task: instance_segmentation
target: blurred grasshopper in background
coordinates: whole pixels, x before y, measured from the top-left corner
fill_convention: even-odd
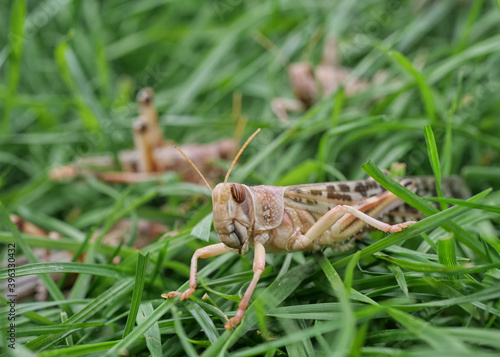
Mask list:
[[[255,250],[253,269],[254,275],[238,307],[236,314],[224,324],[226,329],[231,329],[241,321],[257,283],[265,267],[265,252],[291,252],[305,250],[319,250],[325,247],[330,247],[335,251],[341,251],[349,248],[354,235],[364,230],[367,225],[385,232],[398,232],[416,222],[407,220],[422,218],[422,214],[408,206],[394,194],[386,190],[372,179],[352,181],[320,183],[283,187],[262,185],[251,187],[242,184],[227,182],[230,173],[240,155],[259,129],[246,142],[236,156],[226,175],[224,182],[219,184],[212,190],[205,180],[212,193],[214,227],[219,236],[221,243],[212,245],[196,250],[192,258],[191,264],[189,289],[182,293],[175,291],[162,295],[165,299],[177,296],[182,300],[192,295],[197,287],[197,258],[207,258],[230,252],[246,254],[252,245]],[[433,195],[435,191],[435,177],[416,177],[402,179],[398,182],[421,196]],[[443,192],[447,195],[463,199],[470,193],[463,182],[458,176],[443,179]],[[377,218],[392,220],[394,224],[385,223]],[[203,177],[197,168],[192,164],[198,173]],[[190,161],[186,155],[180,152]]]
[[[371,84],[368,80],[364,80],[360,78],[354,78],[351,70],[342,66],[340,62],[337,40],[332,37],[326,37],[323,52],[321,63],[314,67],[309,61],[303,61],[289,64],[288,69],[288,75],[292,91],[296,99],[282,98],[274,98],[271,103],[272,110],[275,114],[282,122],[286,122],[288,118],[288,112],[304,112],[310,108],[323,97],[326,97],[332,94],[342,86],[345,86],[344,91],[346,96],[350,96],[365,91]],[[378,83],[382,82],[387,78],[388,74],[382,71],[378,71],[373,78],[373,82]],[[268,48],[270,40],[264,38],[259,38]],[[313,38],[312,43],[318,41]],[[287,56],[281,55],[282,58]]]
[[[121,219],[114,224],[106,233],[103,238],[101,243],[107,245],[118,247],[125,243],[124,238],[130,236],[130,232],[136,230],[136,234],[133,241],[131,248],[139,250],[150,244],[160,235],[168,231],[168,227],[160,223],[141,219],[136,222],[128,219]],[[33,298],[38,301],[46,301],[49,295],[46,287],[41,281],[38,275],[28,275],[16,277],[16,294],[18,299]],[[20,216],[11,214],[10,219],[17,227],[20,232],[35,237],[43,237],[53,240],[58,240],[63,238],[59,233],[46,230],[40,227]],[[34,248],[33,253],[41,263],[83,261],[83,255],[76,260],[74,253],[66,250],[55,250],[43,248]],[[70,274],[63,287],[68,288],[74,284],[77,274]],[[49,274],[55,282],[59,283],[65,274],[61,272]],[[17,262],[20,266],[30,264],[25,256],[19,256]],[[95,243],[101,233],[101,230],[96,230],[90,240]],[[0,292],[4,294],[7,286],[4,284],[0,286]],[[115,256],[112,263],[116,263],[120,260],[120,256]],[[6,264],[2,263],[0,266],[2,269],[6,268]]]
[[[49,175],[51,179],[57,181],[85,174],[93,176],[105,182],[133,183],[151,179],[166,171],[177,171],[181,176],[183,181],[188,182],[202,183],[197,175],[192,173],[191,169],[184,159],[180,158],[173,142],[165,140],[163,133],[158,121],[158,113],[153,103],[154,91],[150,88],[145,88],[138,93],[137,99],[140,114],[133,124],[134,150],[123,150],[118,153],[118,158],[122,171],[103,171],[114,167],[114,160],[112,155],[104,155],[78,158],[75,164],[59,167],[51,171]],[[193,161],[209,173],[209,179],[214,180],[223,175],[223,171],[212,163],[217,160],[225,160],[234,156],[237,152],[239,137],[246,120],[241,114],[241,96],[239,102],[236,99],[237,112],[232,114],[239,120],[234,137],[207,144],[191,144],[182,146],[183,150],[187,152]]]

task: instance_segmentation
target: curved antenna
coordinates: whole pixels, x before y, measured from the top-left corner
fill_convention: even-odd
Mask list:
[[[182,155],[193,167],[200,176],[205,183],[209,189],[212,194],[213,192],[213,191],[211,187],[205,178],[200,171],[196,166],[182,150],[176,145],[175,147]]]
[[[244,150],[255,136],[262,130],[259,128],[250,136],[241,148],[234,159],[225,177],[224,184],[226,184],[230,174],[232,170],[238,159],[241,155]]]

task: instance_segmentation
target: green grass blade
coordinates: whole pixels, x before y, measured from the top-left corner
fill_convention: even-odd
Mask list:
[[[344,279],[345,289],[347,292],[351,292],[352,283],[354,275],[354,270],[359,261],[360,253],[361,255],[360,251],[358,251],[352,256],[351,260],[347,266],[345,271],[345,275]]]
[[[161,340],[161,336],[159,326],[157,321],[145,332],[144,336],[146,339],[146,343],[150,352],[152,357],[157,357],[162,356]],[[137,316],[137,321],[138,325],[142,324],[154,311],[153,307],[151,303],[144,303],[140,305],[140,310]]]
[[[465,296],[451,286],[445,283],[434,278],[424,277],[424,281],[430,285],[433,288],[437,290],[442,296],[449,298],[456,298]],[[470,302],[468,303],[457,304],[463,309],[472,317],[477,319],[480,318],[480,314]]]
[[[483,179],[496,180],[500,179],[500,167],[470,166],[465,166],[462,171],[465,178],[476,179]]]
[[[333,344],[335,347],[335,353],[332,355],[339,356],[347,356],[351,348],[355,332],[355,321],[351,307],[349,302],[348,293],[342,281],[328,259],[323,255],[319,260],[320,265],[336,295],[340,303],[342,314],[343,327],[340,334],[338,335]]]
[[[126,351],[129,347],[144,335],[149,329],[155,323],[168,311],[173,307],[172,301],[167,300],[155,309],[153,313],[148,316],[141,324],[133,329],[126,337],[122,339],[112,348],[108,351],[106,355],[111,356],[115,356],[122,351]]]
[[[73,252],[78,252],[82,244],[66,238],[62,238],[58,240],[49,240],[44,237],[37,237],[24,234],[19,234],[22,238],[29,246],[34,247],[59,250],[65,250]],[[0,232],[0,243],[15,243],[16,240],[13,234],[8,232]],[[101,254],[111,254],[117,247],[102,244],[98,247],[97,251]],[[122,247],[120,252],[121,256],[130,256],[136,254],[136,251],[127,247]]]
[[[10,113],[13,107],[21,71],[21,60],[24,41],[24,27],[26,12],[26,0],[17,0],[12,3],[10,19],[9,41],[10,47],[10,56],[7,89],[7,96],[4,102],[4,107],[0,132],[3,134],[8,134],[10,130]]]
[[[479,15],[483,6],[484,0],[475,0],[471,6],[465,27],[462,32],[460,40],[455,49],[453,53],[458,53],[462,51],[466,48],[466,45],[470,35],[471,30]]]
[[[394,233],[384,239],[373,244],[361,250],[360,259],[362,259],[393,245],[400,243],[428,229],[434,228],[439,225],[443,225],[454,217],[464,212],[467,208],[459,208],[456,206],[435,214],[408,227],[402,231],[397,233]],[[341,267],[346,265],[350,262],[350,257],[346,257],[334,263],[334,267]],[[489,192],[488,190],[471,198],[475,200],[479,199],[485,196]]]
[[[57,64],[58,64],[61,75],[67,86],[73,94],[76,106],[78,107],[80,117],[84,126],[88,130],[99,130],[100,126],[99,122],[95,114],[88,105],[85,100],[73,78],[72,72],[70,67],[75,68],[80,66],[75,61],[75,55],[73,54],[67,41],[63,41],[56,47],[55,54]],[[78,71],[81,72],[80,68]]]
[[[135,275],[134,287],[132,296],[132,300],[129,313],[123,334],[122,338],[126,337],[132,330],[135,324],[135,323],[141,302],[141,298],[146,278],[146,271],[149,254],[144,255],[140,253],[138,255],[136,270]]]
[[[467,352],[468,350],[460,340],[450,335],[441,329],[435,328],[430,324],[424,321],[396,309],[388,308],[387,311],[393,318],[435,349],[436,351],[440,351],[446,353],[453,351]]]
[[[426,202],[425,199],[419,197],[393,180],[389,178],[370,161],[361,167],[366,172],[386,189],[394,193],[403,200],[423,213],[427,216],[434,215],[438,212],[438,210]],[[464,229],[453,222],[447,222],[443,224],[443,228],[448,231],[453,232],[459,241],[471,249],[482,258],[487,259],[487,258],[477,240],[469,234]],[[474,202],[487,195],[492,190],[486,190],[481,193],[468,200]]]
[[[116,345],[118,343],[115,341],[109,341],[93,344],[88,344],[57,349],[49,351],[45,351],[38,354],[39,357],[60,357],[58,356],[76,357],[93,353],[97,353],[105,351]]]
[[[190,234],[198,238],[207,242],[209,241],[210,234],[213,218],[212,212],[198,222],[193,228]]]
[[[457,265],[455,241],[452,233],[447,235],[439,238],[437,248],[438,246],[438,253],[439,263],[445,266],[451,267]]]
[[[16,276],[24,276],[36,274],[42,274],[59,273],[63,272],[68,273],[91,274],[91,275],[111,277],[117,279],[123,278],[131,275],[133,271],[129,269],[111,265],[100,265],[68,262],[64,263],[55,262],[53,263],[37,263],[29,264],[16,268]],[[7,279],[8,275],[8,269],[2,269],[0,272],[0,279]]]
[[[59,333],[63,333],[72,330],[78,330],[94,326],[104,326],[104,323],[82,323],[70,324],[67,323],[59,325],[52,326],[30,327],[18,328],[16,332],[18,337],[30,336],[34,336],[34,335],[51,333],[52,334]]]
[[[408,286],[406,281],[405,276],[402,270],[399,266],[394,264],[390,264],[388,267],[393,274],[399,286],[407,298],[408,296],[409,298],[409,293]]]
[[[215,343],[220,336],[213,322],[210,318],[208,314],[197,304],[190,301],[186,301],[186,307],[189,312],[194,318],[198,323],[212,344]]]
[[[186,356],[193,357],[199,356],[192,344],[190,343],[180,320],[180,315],[177,308],[173,305],[172,310],[172,311],[174,318],[175,323],[174,324],[176,333],[184,349]]]
[[[269,311],[273,309],[289,296],[306,277],[311,273],[312,269],[310,263],[297,266],[291,269],[280,278],[275,281],[262,293],[256,297],[257,301],[251,304],[245,313],[244,319],[234,332],[227,331],[218,339],[216,343],[209,347],[201,356],[207,357],[218,356],[221,350],[230,348],[233,345],[257,323],[257,310],[256,306],[262,307],[263,311]]]
[[[118,302],[120,300],[132,290],[132,286],[133,278],[122,279],[104,293],[86,305],[78,312],[72,316],[62,324],[82,323],[106,307]],[[38,351],[49,347],[53,343],[54,343],[59,334],[51,334],[47,335],[42,335],[26,344],[26,346],[33,350]]]
[[[404,55],[398,52],[390,52],[389,55],[396,60],[397,63],[408,73],[414,78],[418,85],[425,107],[427,116],[429,121],[432,126],[437,124],[435,104],[434,101],[434,96],[431,88],[428,83],[426,79],[413,65]]]
[[[432,130],[431,126],[427,125],[424,128],[424,132],[427,145],[427,150],[429,157],[430,162],[436,179],[435,186],[436,184],[436,190],[438,197],[443,197],[441,182],[441,169],[438,154],[436,143]],[[442,210],[446,208],[446,204],[440,204]]]
[[[332,109],[331,118],[331,128],[335,128],[338,125],[339,121],[339,117],[341,112],[344,105],[345,97],[345,88],[341,87],[335,94],[333,98],[334,100],[334,104]]]
[[[26,256],[29,262],[33,264],[40,263],[36,257],[28,244],[22,237],[18,229],[12,222],[9,217],[9,214],[5,208],[2,202],[0,202],[0,214],[1,222],[11,231],[17,245],[21,248],[22,251]],[[46,275],[41,275],[40,278],[47,288],[50,295],[56,300],[64,300],[64,296],[61,291],[58,287],[56,283],[52,280],[50,276]],[[65,305],[60,306],[67,312],[71,314],[71,309]],[[22,267],[16,267],[17,271]]]
[[[341,328],[343,322],[339,321],[332,321],[322,324],[318,324],[308,329],[296,332],[279,339],[272,341],[266,342],[254,347],[247,348],[240,351],[233,352],[230,356],[237,357],[258,356],[265,352],[274,348],[278,348],[296,341],[301,340],[336,330]]]
[[[426,200],[434,202],[441,202],[447,204],[457,205],[461,206],[488,211],[496,213],[500,213],[500,208],[496,206],[489,205],[478,203],[463,200],[451,198],[447,198],[429,197],[430,198],[426,198]]]
[[[71,335],[70,335],[66,337],[66,345],[69,346],[73,346],[74,344],[73,340],[73,336]],[[61,314],[61,322],[64,323],[67,321],[68,317],[66,313],[67,312],[62,311]]]

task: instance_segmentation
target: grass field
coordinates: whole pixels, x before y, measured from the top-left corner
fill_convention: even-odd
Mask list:
[[[496,1],[245,1],[239,0],[177,1],[18,0],[0,2],[0,147],[0,238],[3,262],[24,257],[31,263],[16,267],[16,278],[37,273],[48,291],[48,301],[16,300],[15,322],[6,290],[0,298],[0,347],[6,356],[217,356],[497,356],[500,350],[500,242],[499,237],[500,189],[500,9]],[[263,128],[239,160],[229,180],[250,185],[288,185],[373,177],[428,217],[398,234],[368,233],[347,252],[268,254],[265,269],[242,323],[233,331],[224,330],[225,315],[232,316],[252,276],[253,251],[246,255],[227,254],[200,261],[200,287],[190,300],[164,300],[160,294],[188,287],[190,257],[197,248],[220,241],[214,229],[207,231],[212,204],[208,188],[181,182],[176,173],[167,173],[158,180],[130,185],[102,183],[89,176],[55,183],[48,179],[49,170],[88,155],[119,151],[133,146],[131,127],[137,112],[135,94],[146,85],[154,89],[165,137],[180,143],[206,143],[234,135],[233,93],[242,94],[242,113],[249,118],[244,137]],[[276,119],[269,104],[274,97],[294,98],[285,67],[291,62],[306,60],[319,64],[325,34],[337,37],[342,64],[353,71],[350,78],[370,81],[381,70],[387,78],[350,97],[341,89],[303,113],[293,113],[286,124]],[[463,176],[474,196],[441,211],[396,185],[381,172],[395,162],[405,162],[407,175]],[[96,228],[105,231],[121,218],[154,220],[170,227],[171,231],[138,252],[126,244],[119,248],[88,240]],[[31,251],[39,247],[85,254],[84,262],[40,263]],[[12,212],[64,238],[56,241],[20,233],[7,218]],[[73,285],[65,289],[49,277],[52,272],[81,273]],[[0,278],[5,286],[10,271],[1,269]],[[15,323],[15,343],[10,339],[11,323]],[[114,256],[122,258],[118,264],[111,264]],[[227,161],[216,164],[228,169]],[[7,250],[15,242],[15,253]]]

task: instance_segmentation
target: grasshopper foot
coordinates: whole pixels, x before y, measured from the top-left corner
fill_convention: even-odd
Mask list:
[[[417,223],[417,221],[408,221],[406,222],[405,222],[397,224],[391,226],[389,230],[390,233],[394,233],[399,232],[411,225]]]
[[[164,294],[160,295],[164,298],[168,299],[172,298],[176,296],[180,296],[180,300],[183,300],[190,297],[195,291],[195,288],[191,288],[191,286],[189,289],[182,293],[177,291],[173,291],[166,294]]]
[[[226,330],[229,330],[233,328],[240,323],[243,318],[244,312],[244,310],[241,310],[239,309],[234,317],[230,319],[226,322],[224,326]]]

